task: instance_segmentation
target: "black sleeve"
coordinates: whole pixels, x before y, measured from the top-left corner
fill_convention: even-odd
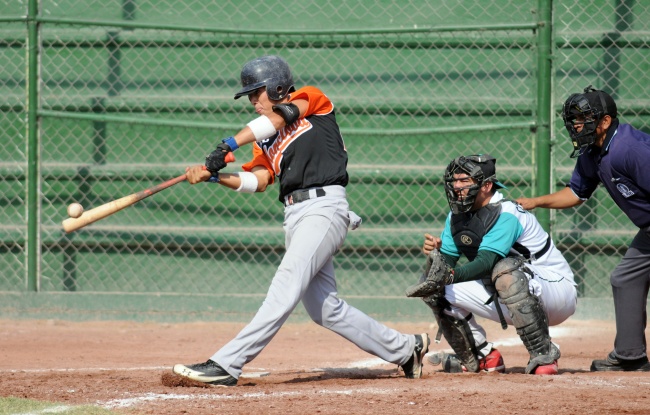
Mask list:
[[[504,257],[492,251],[484,250],[479,250],[476,258],[472,261],[459,267],[454,268],[454,283],[456,283],[477,280],[482,278],[487,275],[491,275],[492,270],[498,261],[504,258]]]

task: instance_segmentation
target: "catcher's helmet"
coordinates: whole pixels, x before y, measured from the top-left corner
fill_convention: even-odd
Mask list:
[[[584,89],[583,93],[577,93],[573,94],[565,101],[562,112],[562,116],[565,126],[569,133],[574,149],[570,156],[572,158],[578,157],[591,145],[596,141],[596,129],[604,115],[609,115],[613,118],[617,118],[617,107],[615,102],[611,96],[603,91],[594,89],[590,85]],[[578,132],[577,125],[582,125],[582,129]]]
[[[293,78],[289,66],[285,60],[278,56],[268,55],[251,60],[244,65],[241,72],[241,80],[242,88],[235,95],[234,99],[238,99],[242,96],[251,94],[256,90],[265,86],[269,98],[273,100],[281,100],[289,93],[295,91]]]
[[[450,162],[446,169],[444,174],[445,190],[449,205],[453,214],[463,213],[471,210],[473,206],[480,187],[486,182],[490,182],[494,183],[495,188],[505,188],[505,186],[497,180],[495,167],[496,159],[488,154],[481,154],[477,155],[461,156]],[[454,187],[454,174],[466,174],[477,182],[469,186],[467,194],[461,198]]]

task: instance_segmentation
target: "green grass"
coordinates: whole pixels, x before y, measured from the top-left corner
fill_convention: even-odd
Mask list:
[[[57,403],[12,397],[0,397],[0,415],[30,414],[35,415],[56,413],[62,415],[107,415],[119,413],[96,406],[90,405],[70,405]]]

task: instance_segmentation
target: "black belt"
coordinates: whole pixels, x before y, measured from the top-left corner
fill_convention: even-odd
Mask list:
[[[548,235],[546,242],[543,248],[535,254],[531,254],[527,249],[518,243],[513,244],[513,249],[521,255],[527,260],[534,260],[538,259],[544,255],[550,249],[551,245],[551,237],[552,236]]]
[[[549,235],[543,248],[535,254],[531,255],[527,258],[525,259],[530,259],[535,260],[540,258],[550,249],[551,245],[551,236]]]
[[[284,198],[285,202],[285,206],[289,206],[295,204],[314,198],[325,196],[326,194],[325,190],[321,188],[317,188],[314,189],[297,190],[289,194]],[[310,190],[315,190],[315,194],[313,197]]]

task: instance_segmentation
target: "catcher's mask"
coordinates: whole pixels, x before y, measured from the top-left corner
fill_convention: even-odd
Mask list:
[[[596,129],[604,115],[609,115],[613,118],[617,118],[617,110],[616,103],[610,95],[603,91],[593,89],[590,84],[582,93],[573,94],[565,101],[562,112],[562,116],[565,126],[569,133],[574,149],[570,156],[571,158],[575,158],[583,154],[586,149],[596,141]],[[579,132],[577,126],[582,126]]]
[[[496,188],[505,188],[505,186],[497,180],[495,167],[496,159],[488,154],[461,156],[450,162],[446,169],[444,174],[445,190],[449,205],[453,214],[463,213],[471,210],[473,206],[480,188],[486,182],[492,182]],[[463,174],[463,173],[476,180],[476,182],[462,189],[454,188],[455,174]],[[467,189],[467,194],[461,198],[457,191]]]
[[[280,100],[284,98],[291,92],[295,91],[293,78],[288,64],[285,60],[278,56],[268,55],[251,60],[244,65],[241,72],[241,80],[242,88],[235,95],[234,99],[237,99],[245,95],[249,95],[258,89],[266,87],[268,97],[272,100]]]

